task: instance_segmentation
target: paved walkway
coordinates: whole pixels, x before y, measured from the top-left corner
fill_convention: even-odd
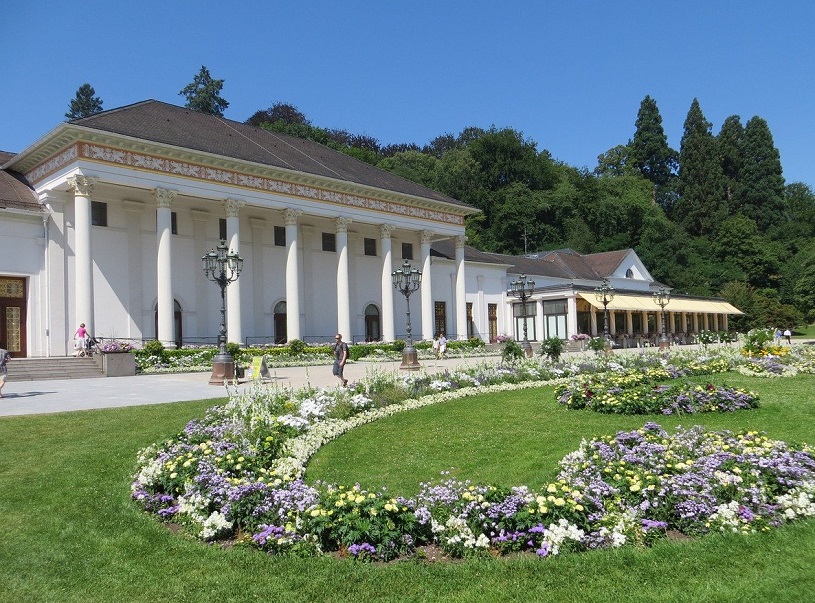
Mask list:
[[[42,414],[103,408],[109,408],[227,397],[226,387],[208,385],[210,373],[186,373],[182,374],[160,374],[105,378],[6,382],[0,400],[0,416]],[[340,382],[332,374],[332,365],[302,367],[270,368],[271,383],[286,387],[298,388],[307,385],[318,387],[338,387]],[[346,365],[345,376],[351,381],[359,380],[374,371],[399,371],[400,362],[358,362]],[[475,365],[485,361],[498,363],[500,356],[491,356],[483,358],[434,360],[422,362],[422,369],[432,373],[462,365]],[[238,388],[248,388],[249,382],[242,382]]]

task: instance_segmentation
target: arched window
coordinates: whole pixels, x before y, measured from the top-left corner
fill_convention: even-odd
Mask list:
[[[365,341],[379,341],[381,338],[380,315],[379,309],[373,304],[369,304],[365,309]]]
[[[630,268],[626,270],[626,275],[625,273],[626,278],[633,278],[634,274],[632,269]]]
[[[275,306],[273,311],[274,339],[275,343],[286,343],[287,339],[287,307],[285,301],[280,301]]]
[[[182,348],[183,343],[182,323],[183,325],[182,316],[183,314],[181,304],[176,300],[174,300],[174,342],[177,348]],[[154,324],[155,328],[156,339],[158,339],[158,304],[156,304],[154,316],[155,322]]]

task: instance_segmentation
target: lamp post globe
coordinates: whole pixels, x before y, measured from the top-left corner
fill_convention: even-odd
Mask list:
[[[615,289],[605,277],[601,283],[602,284],[595,289],[595,297],[597,301],[603,305],[604,313],[604,324],[603,331],[606,342],[606,348],[610,349],[611,345],[610,324],[608,304],[612,302],[615,296]]]
[[[507,293],[521,301],[521,317],[523,321],[523,338],[521,345],[524,352],[527,357],[532,357],[533,353],[532,346],[528,339],[528,331],[527,300],[534,294],[535,282],[527,277],[525,274],[521,274],[519,278],[515,281],[511,281],[509,289]]]
[[[227,286],[239,278],[243,265],[243,259],[235,252],[228,249],[225,241],[221,240],[218,246],[202,256],[202,264],[206,278],[219,286],[221,295],[220,323],[218,341],[218,351],[213,358],[212,371],[209,384],[216,385],[221,385],[235,377],[235,366],[234,359],[228,352],[226,347],[227,341],[225,302],[225,291]]]
[[[406,324],[407,342],[402,353],[402,363],[399,369],[408,370],[417,370],[420,368],[417,351],[413,344],[409,299],[411,294],[420,288],[422,274],[419,270],[412,267],[406,259],[403,264],[396,270],[392,272],[392,280],[394,287],[404,295],[406,300]]]
[[[662,350],[667,350],[670,346],[670,341],[667,336],[666,329],[665,312],[664,310],[670,301],[671,295],[670,291],[661,285],[658,290],[653,293],[653,300],[660,308],[660,326],[659,349]]]

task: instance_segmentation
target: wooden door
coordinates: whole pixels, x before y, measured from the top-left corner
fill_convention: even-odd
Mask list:
[[[15,277],[0,277],[0,346],[8,351],[12,357],[26,357],[27,353],[26,344],[26,312],[27,302],[26,295],[25,278]]]

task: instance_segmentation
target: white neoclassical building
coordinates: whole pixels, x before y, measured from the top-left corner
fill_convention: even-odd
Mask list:
[[[568,250],[523,257],[484,253],[465,245],[464,218],[478,211],[461,202],[307,140],[288,137],[237,122],[150,100],[59,125],[19,154],[0,152],[0,344],[17,356],[51,356],[71,353],[76,327],[82,322],[97,336],[137,340],[158,339],[168,346],[216,341],[220,319],[220,289],[204,276],[201,257],[222,240],[244,259],[242,276],[226,289],[228,340],[250,345],[300,339],[311,342],[328,341],[338,331],[349,341],[392,340],[406,336],[406,298],[393,288],[391,273],[406,261],[422,272],[421,287],[409,300],[414,338],[427,339],[442,331],[450,338],[518,336],[525,320],[530,339],[602,332],[605,307],[599,309],[591,291],[606,277],[618,291],[611,332],[618,336],[646,336],[654,331],[655,306],[642,306],[657,286],[632,250],[584,256]],[[685,299],[681,308],[675,296],[666,310],[675,334],[727,328],[727,314],[739,311],[717,300]],[[523,313],[506,288],[523,272],[536,280],[536,288]]]

